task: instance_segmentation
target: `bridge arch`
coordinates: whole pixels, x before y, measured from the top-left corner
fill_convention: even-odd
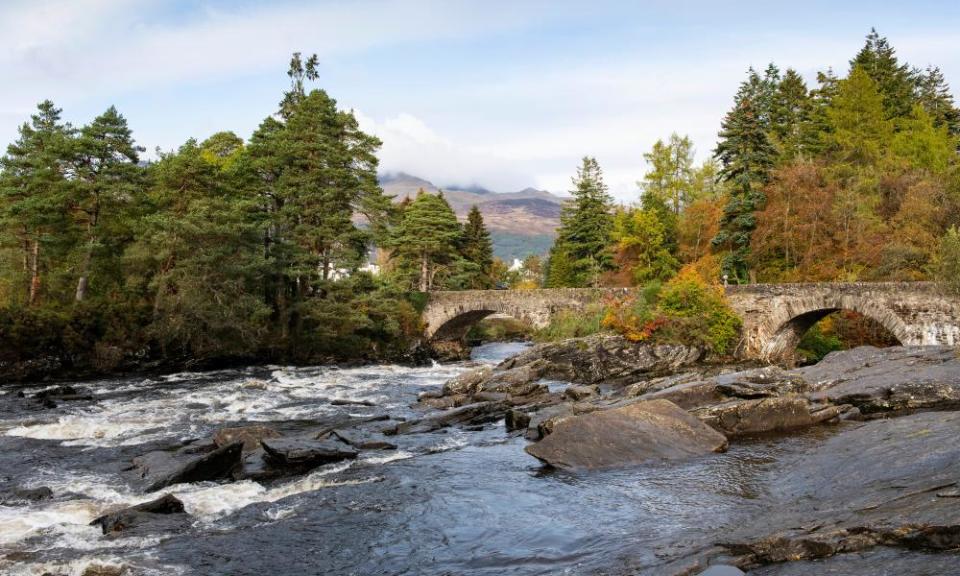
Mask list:
[[[484,318],[493,314],[502,314],[530,324],[534,328],[546,327],[555,313],[562,310],[580,310],[611,295],[628,293],[629,289],[566,289],[515,290],[476,290],[430,293],[428,302],[422,314],[425,325],[425,336],[431,341],[448,341],[462,339],[472,326]]]
[[[861,314],[882,326],[903,345],[921,345],[954,344],[960,342],[960,299],[943,293],[934,283],[912,282],[887,282],[861,283],[806,283],[732,286],[727,289],[728,302],[744,321],[740,352],[742,356],[772,362],[792,361],[796,346],[805,332],[823,317],[840,310],[848,310]]]
[[[881,304],[859,298],[843,297],[841,298],[827,298],[816,302],[794,301],[788,305],[778,309],[768,320],[772,329],[770,337],[761,351],[761,358],[776,362],[793,360],[793,356],[803,336],[817,323],[830,314],[844,310],[853,311],[879,324],[901,344],[910,344],[912,339],[911,330],[892,310]]]

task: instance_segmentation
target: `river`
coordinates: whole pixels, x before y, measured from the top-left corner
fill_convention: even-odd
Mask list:
[[[762,512],[766,473],[779,458],[805,449],[818,433],[734,444],[729,452],[687,462],[577,475],[544,469],[523,451],[524,438],[507,434],[501,421],[472,432],[454,428],[417,436],[416,443],[394,451],[364,452],[358,460],[319,468],[305,476],[262,485],[252,481],[176,485],[161,492],[178,496],[194,519],[186,531],[109,539],[87,523],[108,509],[153,499],[131,488],[121,472],[133,457],[155,448],[207,436],[220,427],[252,422],[266,423],[288,433],[316,419],[339,413],[411,415],[418,392],[434,389],[469,366],[471,362],[428,367],[372,366],[355,368],[258,366],[235,370],[84,382],[94,395],[93,401],[65,402],[55,409],[27,408],[15,389],[0,391],[0,488],[48,486],[55,496],[49,500],[0,506],[0,573],[16,575],[81,574],[91,566],[126,566],[126,574],[240,575],[387,574],[443,575],[624,574],[656,569],[662,556]],[[522,344],[491,344],[475,349],[473,363],[494,363],[522,349]],[[333,405],[332,400],[364,401],[372,405]],[[28,395],[45,388],[33,385],[23,391]]]

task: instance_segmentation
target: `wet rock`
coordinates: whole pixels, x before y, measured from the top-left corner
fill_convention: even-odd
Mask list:
[[[263,439],[261,445],[264,451],[264,459],[271,467],[283,469],[294,472],[304,472],[325,464],[356,458],[358,454],[357,450],[348,444],[335,439],[316,439],[301,437],[287,438]]]
[[[632,342],[620,336],[600,334],[587,337],[535,346],[503,362],[498,367],[499,371],[534,365],[543,377],[565,380],[583,384],[605,382],[609,384],[623,384],[636,381],[642,377],[649,377],[675,372],[681,367],[693,365],[705,355],[700,348],[677,345],[656,345],[640,342]]]
[[[174,484],[214,480],[230,478],[237,467],[241,465],[243,442],[239,441],[220,447],[211,444],[212,450],[207,447],[195,447],[189,446],[179,452],[156,451],[134,459],[133,464],[139,478],[143,483],[147,492],[155,491]]]
[[[397,445],[387,440],[385,436],[381,433],[357,430],[333,430],[331,434],[343,442],[357,449],[364,450],[395,450]]]
[[[748,400],[735,400],[694,410],[693,414],[715,429],[730,437],[757,433],[789,431],[809,427],[818,422],[811,414],[809,402],[804,398],[796,396],[786,396]],[[828,412],[829,417],[821,417],[820,421],[836,416],[839,412]]]
[[[797,374],[809,381],[817,392],[810,396],[814,399],[839,404],[853,404],[865,415],[880,413],[960,407],[960,360],[952,347],[942,346],[902,347],[884,348],[862,347],[847,351],[831,353],[816,365],[796,370]]]
[[[549,368],[549,364],[543,360],[535,360],[530,363],[513,368],[496,371],[478,384],[476,392],[501,392],[519,395],[527,395],[534,389],[536,381],[542,378]]]
[[[462,406],[470,402],[470,397],[464,394],[451,394],[453,395],[436,398],[430,397],[423,398],[419,401],[421,405],[436,409],[447,409]]]
[[[154,500],[103,515],[90,522],[89,526],[100,526],[104,535],[113,534],[147,526],[157,529],[168,529],[172,527],[181,527],[186,523],[188,516],[185,511],[182,501],[169,494]]]
[[[579,401],[594,397],[599,396],[600,392],[599,386],[571,385],[564,390],[564,396],[574,401]]]
[[[482,382],[490,377],[492,370],[490,367],[483,367],[467,372],[445,383],[442,390],[444,395],[464,394],[467,395],[475,393]]]
[[[749,568],[778,563],[827,558],[835,555],[867,551],[879,547],[934,551],[953,550],[960,547],[960,498],[942,498],[936,494],[957,488],[960,477],[960,444],[955,441],[960,425],[960,412],[927,412],[849,425],[809,452],[778,467],[766,480],[773,493],[761,523],[744,523],[720,540],[739,568]]]
[[[275,430],[266,426],[258,425],[253,426],[222,428],[216,431],[213,437],[213,443],[218,447],[223,447],[238,442],[243,443],[243,450],[246,454],[258,448],[262,439],[267,438],[275,438],[282,435]]]
[[[256,390],[265,390],[268,388],[268,384],[261,380],[247,380],[242,383],[241,387],[245,389]]]
[[[333,399],[328,402],[334,406],[361,406],[372,407],[376,406],[376,402],[366,400],[338,399]]]
[[[726,398],[719,390],[715,382],[711,381],[696,381],[677,384],[661,390],[644,394],[640,397],[646,400],[666,399],[685,409],[689,409],[701,406],[723,402]]]
[[[3,495],[0,499],[0,503],[4,504],[25,503],[39,502],[53,498],[53,492],[49,487],[41,486],[41,487],[26,489],[15,489],[8,494]]]
[[[511,432],[525,429],[529,426],[531,418],[529,414],[523,411],[515,409],[509,409],[505,416],[505,426],[507,431]]]
[[[509,408],[507,404],[499,402],[477,402],[437,413],[424,418],[400,423],[384,430],[384,434],[391,435],[428,432],[458,424],[479,424],[494,421],[503,416]]]
[[[664,400],[638,402],[614,409],[596,411],[563,419],[555,424],[551,433],[539,442],[526,447],[527,452],[545,463],[555,467],[570,469],[593,469],[635,465],[651,460],[670,460],[723,451],[727,448],[727,438],[671,402]]]
[[[80,576],[121,576],[128,573],[126,565],[115,565],[95,563],[86,567]]]
[[[94,395],[87,389],[75,387],[70,385],[61,385],[38,392],[31,397],[41,402],[49,400],[54,401],[69,401],[92,400]]]

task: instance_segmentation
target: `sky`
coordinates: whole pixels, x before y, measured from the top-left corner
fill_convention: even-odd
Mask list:
[[[960,88],[960,2],[915,0],[911,2],[795,0],[791,2],[714,1],[380,0],[320,1],[0,0],[0,145],[11,142],[38,102],[51,98],[63,111],[64,118],[79,127],[113,104],[127,118],[138,142],[150,151],[174,149],[190,137],[201,139],[228,129],[245,138],[275,109],[289,83],[286,72],[291,52],[319,55],[319,86],[357,115],[363,129],[382,138],[381,171],[411,173],[443,186],[478,185],[501,192],[532,186],[560,193],[569,190],[571,177],[584,154],[597,157],[614,197],[626,203],[638,199],[637,182],[647,169],[642,154],[673,132],[692,137],[699,161],[710,156],[722,118],[749,66],[762,69],[772,60],[782,69],[795,68],[812,84],[818,71],[832,67],[843,74],[872,26],[889,39],[902,59],[917,67],[936,65]]]

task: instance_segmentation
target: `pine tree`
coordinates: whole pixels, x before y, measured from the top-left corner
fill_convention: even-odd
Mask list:
[[[786,71],[773,96],[770,118],[770,127],[771,139],[778,152],[779,160],[786,163],[808,154],[811,147],[808,124],[810,122],[811,106],[810,96],[806,85],[801,76],[791,68]]]
[[[573,181],[572,199],[566,202],[561,209],[561,224],[554,247],[551,251],[550,274],[559,265],[554,262],[562,262],[563,277],[548,277],[548,286],[598,286],[601,273],[612,268],[614,259],[610,249],[610,235],[613,223],[612,200],[607,191],[599,165],[593,157],[584,157]]]
[[[882,97],[886,120],[909,116],[916,99],[914,93],[917,86],[917,73],[906,64],[900,64],[895,51],[886,38],[879,35],[875,29],[871,29],[861,50],[850,62],[851,72],[857,68],[862,69],[875,83]]]
[[[955,136],[960,135],[960,111],[956,106],[948,84],[939,68],[928,66],[918,79],[918,101],[932,118],[936,127],[946,126],[950,134]]]
[[[154,210],[140,222],[140,235],[124,254],[132,283],[148,294],[153,307],[153,320],[148,331],[169,351],[201,357],[222,354],[244,354],[256,349],[265,333],[270,310],[263,302],[260,282],[264,271],[260,222],[254,216],[258,199],[242,190],[233,190],[217,165],[206,160],[203,151],[193,139],[174,153],[165,154],[151,167],[153,183],[147,194]]]
[[[428,194],[420,190],[416,198],[404,210],[399,224],[388,241],[387,247],[392,249],[391,257],[402,272],[412,270],[417,278],[413,284],[420,292],[427,292],[434,289],[437,275],[456,262],[459,257],[457,247],[461,240],[463,232],[454,212],[442,194],[434,195]]]
[[[719,232],[712,240],[713,247],[726,251],[721,263],[722,273],[735,283],[749,282],[748,261],[751,235],[756,225],[755,212],[762,207],[764,197],[762,188],[769,178],[769,172],[774,163],[775,151],[769,140],[763,118],[754,107],[753,96],[755,92],[749,81],[742,85],[735,100],[734,108],[724,118],[715,156],[721,164],[720,179],[730,184],[730,197],[724,209]]]
[[[135,144],[125,118],[112,106],[82,129],[77,140],[74,161],[77,184],[73,209],[78,223],[83,230],[84,246],[79,266],[75,297],[78,302],[84,300],[87,292],[92,261],[96,253],[102,246],[111,244],[110,239],[103,238],[104,218],[114,221],[106,223],[108,229],[122,220],[124,207],[130,205],[139,193],[141,172],[138,154],[144,150]]]
[[[840,80],[829,67],[826,72],[818,72],[817,77],[818,87],[810,91],[810,107],[809,122],[804,125],[803,140],[807,142],[811,153],[815,156],[822,154],[828,145],[826,141],[831,129],[827,111],[838,90]]]
[[[38,105],[38,112],[31,116],[31,122],[20,126],[18,140],[8,146],[6,155],[0,161],[4,173],[0,182],[0,219],[5,230],[14,235],[16,243],[23,250],[23,269],[27,277],[27,302],[31,305],[38,303],[42,288],[41,276],[44,269],[53,266],[53,254],[62,256],[70,249],[72,242],[70,235],[72,228],[67,218],[71,201],[67,172],[73,151],[73,128],[61,122],[59,109],[47,99]]]
[[[491,237],[485,226],[482,215],[477,206],[473,205],[468,213],[467,221],[463,230],[463,246],[462,253],[464,258],[478,267],[478,272],[469,284],[472,289],[488,289],[493,287],[492,273],[493,257],[493,249]]]

